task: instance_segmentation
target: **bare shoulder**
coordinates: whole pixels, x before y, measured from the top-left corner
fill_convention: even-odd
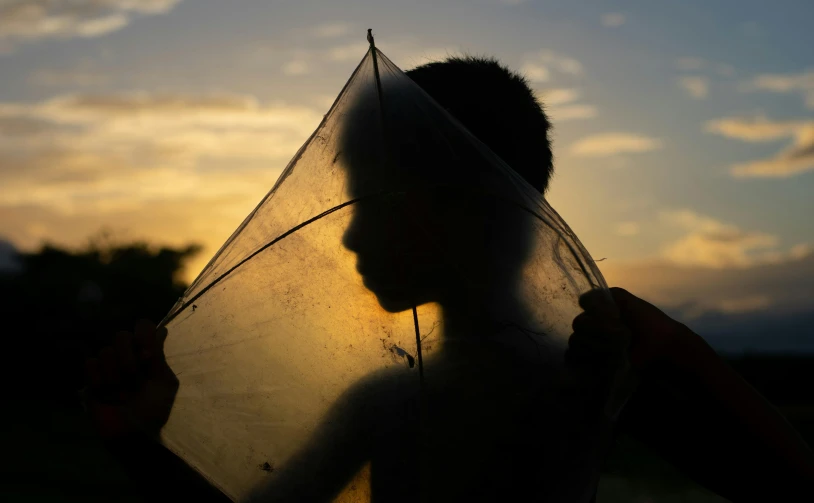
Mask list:
[[[419,372],[414,368],[389,367],[367,375],[353,384],[337,399],[335,407],[350,412],[359,420],[365,419],[374,420],[403,413],[406,407],[409,408],[417,402],[420,388]],[[360,421],[364,423],[369,421]]]

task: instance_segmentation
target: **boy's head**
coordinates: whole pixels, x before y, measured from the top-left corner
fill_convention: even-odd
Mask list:
[[[492,58],[467,57],[450,57],[446,61],[429,63],[406,72],[409,77],[529,183],[543,194],[546,190],[553,171],[552,154],[548,135],[551,125],[541,105],[523,77],[507,68]]]
[[[394,313],[430,301],[445,305],[469,296],[471,305],[513,287],[529,251],[533,223],[530,216],[501,199],[501,194],[511,199],[519,196],[518,188],[470,136],[451,124],[443,110],[427,101],[425,92],[542,194],[545,190],[551,171],[551,155],[547,138],[548,120],[523,79],[492,60],[455,58],[412,70],[409,81],[389,67],[390,61],[381,57],[382,99],[369,80],[352,88],[350,100],[341,114],[339,152],[347,176],[345,188],[351,197],[360,198],[383,192],[388,195],[356,202],[342,244],[357,255],[357,268],[368,288],[376,294],[383,308]]]

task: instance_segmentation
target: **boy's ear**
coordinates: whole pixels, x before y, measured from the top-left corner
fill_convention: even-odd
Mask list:
[[[405,193],[405,206],[409,216],[414,218],[419,221],[425,221],[433,217],[435,205],[432,197],[428,190],[419,190],[410,190]]]
[[[435,190],[429,189],[409,190],[405,195],[405,206],[408,218],[413,222],[421,229],[425,239],[430,239],[437,242],[444,234],[445,218],[444,209],[445,205],[438,198],[444,196]]]

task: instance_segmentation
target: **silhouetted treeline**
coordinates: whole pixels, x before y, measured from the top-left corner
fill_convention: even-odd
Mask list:
[[[3,338],[8,346],[4,356],[15,377],[11,392],[22,396],[76,401],[76,390],[82,386],[84,359],[106,344],[118,330],[131,330],[136,320],[144,318],[159,322],[187,287],[179,276],[186,262],[200,250],[196,244],[180,248],[154,247],[142,242],[118,243],[102,238],[92,242],[82,249],[72,250],[49,245],[34,253],[17,253],[15,268],[0,273],[0,293],[6,328]]]
[[[781,411],[810,446],[814,449],[814,354],[749,354],[735,358],[730,358],[729,362],[740,375]]]
[[[778,406],[796,406],[810,404],[814,405],[814,355],[773,354],[748,354],[743,356],[730,359],[730,364],[754,387]]]

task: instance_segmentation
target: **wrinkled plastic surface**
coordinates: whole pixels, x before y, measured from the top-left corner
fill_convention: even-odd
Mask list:
[[[408,501],[525,500],[531,495],[546,501],[588,501],[596,486],[604,428],[590,422],[606,411],[584,387],[575,391],[563,360],[580,294],[606,285],[592,260],[567,225],[536,191],[441,108],[390,61],[373,47],[361,62],[317,130],[296,155],[273,188],[215,256],[167,317],[166,355],[181,384],[172,414],[163,432],[163,442],[235,500],[284,501]],[[587,388],[608,387],[604,381]]]

